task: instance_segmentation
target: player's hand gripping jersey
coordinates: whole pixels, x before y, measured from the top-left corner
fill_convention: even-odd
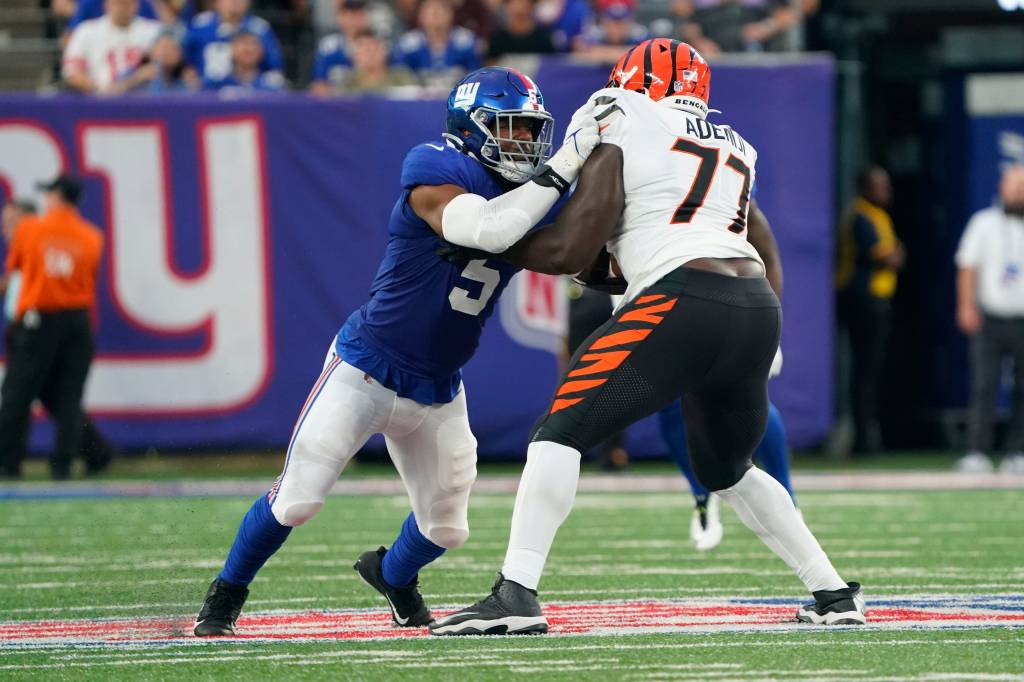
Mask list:
[[[746,238],[747,210],[755,174],[756,150],[729,126],[713,124],[690,113],[661,105],[642,94],[619,88],[607,88],[592,94],[603,144],[614,144],[623,150],[623,178],[626,202],[620,225],[608,246],[629,285],[624,301],[628,301],[672,270],[696,258],[749,258],[762,262],[757,252]]]

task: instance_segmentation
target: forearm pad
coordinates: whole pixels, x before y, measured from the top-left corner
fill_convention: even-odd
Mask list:
[[[442,230],[444,238],[448,241],[461,246],[478,249],[492,253],[502,253],[522,238],[533,227],[540,222],[560,197],[558,189],[529,182],[489,201],[478,195],[469,193],[458,195],[447,204],[442,215]]]

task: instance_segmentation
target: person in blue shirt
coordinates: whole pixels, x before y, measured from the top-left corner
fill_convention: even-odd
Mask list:
[[[341,86],[348,71],[353,68],[353,54],[356,35],[370,28],[365,0],[338,0],[335,14],[338,28],[337,32],[326,35],[319,41],[310,88],[314,94],[328,94],[331,90]]]
[[[230,635],[257,571],[293,530],[318,513],[341,470],[372,434],[381,433],[409,494],[412,510],[392,546],[362,553],[354,566],[363,579],[387,598],[395,625],[421,628],[433,620],[418,589],[419,569],[468,539],[468,494],[475,477],[476,442],[469,425],[461,368],[472,357],[497,300],[518,267],[497,258],[547,216],[571,184],[600,138],[591,105],[576,112],[562,147],[544,163],[551,146],[553,120],[535,83],[521,72],[502,68],[486,68],[468,74],[448,97],[445,134],[413,148],[404,160],[401,175],[402,190],[388,222],[389,239],[367,303],[351,313],[332,342],[320,375],[301,410],[288,447],[284,469],[269,493],[260,497],[244,517],[222,571],[211,585],[194,629],[196,636]],[[438,251],[452,245],[487,252],[467,262],[454,263],[439,257]]]
[[[541,0],[538,5],[538,16],[542,25],[550,30],[557,49],[564,52],[572,51],[582,44],[581,37],[592,16],[591,4],[585,0]]]
[[[196,15],[191,21],[183,42],[187,61],[203,79],[216,81],[227,78],[232,70],[231,57],[231,40],[240,30],[259,36],[263,49],[263,56],[260,66],[260,71],[282,71],[283,61],[280,46],[269,24],[262,19],[249,14],[249,0],[216,0],[215,9]]]
[[[98,18],[104,15],[104,6],[105,0],[78,0],[74,13],[68,22],[67,28],[69,32],[84,21]],[[160,19],[151,0],[139,0],[138,12],[138,16],[149,19]]]
[[[232,69],[229,74],[221,78],[204,78],[202,86],[204,90],[212,90],[231,95],[258,92],[282,92],[286,84],[281,72],[275,70],[267,71],[260,69],[263,58],[263,44],[259,36],[242,29],[234,35],[230,44]]]
[[[406,67],[419,75],[425,85],[441,88],[449,86],[466,72],[480,67],[480,47],[474,34],[467,29],[453,26],[454,11],[450,0],[423,0],[418,11],[420,28],[409,32],[401,37],[393,53],[393,61]]]

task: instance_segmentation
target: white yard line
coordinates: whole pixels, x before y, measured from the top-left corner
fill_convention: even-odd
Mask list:
[[[538,652],[558,652],[596,650],[635,651],[641,649],[670,649],[777,647],[835,648],[835,643],[830,637],[819,641],[792,641],[784,640],[768,642],[748,641],[701,641],[667,644],[651,644],[593,645],[575,646],[568,642],[555,646],[545,647],[535,646],[487,648],[486,656],[507,653],[517,656]],[[51,661],[44,663],[8,664],[0,665],[0,670],[55,670],[73,668],[87,668],[172,665],[197,662],[192,654],[183,652],[162,658],[142,659],[132,657],[95,661]],[[347,663],[360,663],[379,666],[382,658],[389,659],[417,658],[417,663],[425,663],[422,651],[407,649],[372,649],[356,650],[343,649],[335,651],[316,651],[314,660],[345,658]],[[311,653],[251,654],[240,650],[227,654],[204,656],[202,662],[264,661],[285,662],[310,660]],[[856,646],[949,646],[949,641],[892,639],[858,641]],[[905,680],[936,680],[963,679],[959,677],[936,677],[917,676],[892,678],[870,678],[895,682]],[[1003,640],[977,638],[957,640],[956,644],[1010,644]],[[1020,677],[997,675],[993,677],[972,677],[968,679],[1019,680]],[[475,657],[472,661],[466,660],[461,667],[471,665],[480,658]],[[559,639],[573,637],[562,635]],[[459,667],[455,662],[449,667]],[[215,646],[219,643],[209,642]]]
[[[991,474],[971,475],[947,471],[875,471],[871,472],[846,472],[798,473],[793,476],[794,488],[800,492],[813,491],[868,490],[879,491],[918,490],[1011,489],[1024,489],[1024,475]],[[29,496],[51,496],[61,498],[72,496],[152,496],[173,497],[192,496],[257,495],[268,490],[271,481],[239,480],[150,482],[138,481],[71,482],[58,485],[47,483],[0,483],[0,497]],[[684,493],[688,488],[680,475],[616,475],[586,474],[580,480],[579,493],[656,492]],[[406,495],[398,476],[339,480],[331,490],[334,495]],[[482,476],[474,485],[475,493],[514,493],[518,484],[518,475],[503,476]],[[850,498],[849,505],[862,506],[865,502]],[[841,506],[841,499],[833,502],[832,506]],[[903,506],[916,506],[910,502],[903,502]]]

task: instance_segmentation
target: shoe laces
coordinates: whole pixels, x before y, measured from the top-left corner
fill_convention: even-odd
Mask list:
[[[210,613],[218,615],[228,615],[233,620],[240,611],[244,600],[241,595],[233,593],[227,589],[222,588],[216,589],[208,598],[206,603]]]

